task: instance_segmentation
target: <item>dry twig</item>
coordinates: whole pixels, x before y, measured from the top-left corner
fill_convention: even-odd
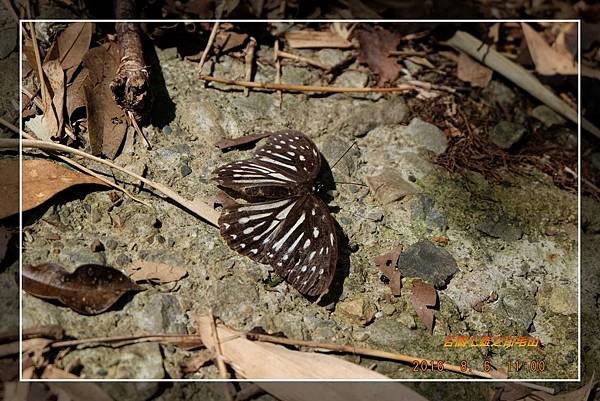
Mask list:
[[[198,67],[198,71],[202,74],[202,68],[205,62],[209,52],[213,45],[219,26],[219,22],[215,22],[215,24],[214,24],[210,35],[206,46],[202,54]]]
[[[256,45],[256,40],[252,37],[251,37],[248,44],[246,48],[245,63],[245,77],[246,81],[251,81],[252,77],[254,58],[255,51]],[[244,96],[249,96],[249,88],[244,88]]]
[[[304,85],[269,83],[263,83],[232,80],[224,78],[201,75],[200,78],[206,81],[215,82],[235,86],[271,90],[286,90],[292,92],[310,92],[333,93],[379,93],[402,92],[406,92],[419,90],[418,85],[408,84],[400,84],[394,87],[368,88],[336,87],[331,87]]]

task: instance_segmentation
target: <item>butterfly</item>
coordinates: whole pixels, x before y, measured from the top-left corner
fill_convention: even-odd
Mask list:
[[[318,195],[319,187],[316,180],[321,168],[321,155],[313,141],[300,132],[287,130],[273,133],[252,158],[227,164],[214,170],[214,179],[223,190],[237,194],[248,203],[225,206],[218,222],[221,234],[231,249],[256,261],[272,266],[276,273],[283,278],[302,294],[312,296],[324,294],[330,286],[336,269],[338,253],[335,223],[326,204]]]

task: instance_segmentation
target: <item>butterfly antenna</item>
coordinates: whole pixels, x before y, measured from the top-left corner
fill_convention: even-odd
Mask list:
[[[331,170],[333,170],[333,169],[341,160],[351,149],[355,144],[356,146],[356,139],[344,152],[331,167]]]

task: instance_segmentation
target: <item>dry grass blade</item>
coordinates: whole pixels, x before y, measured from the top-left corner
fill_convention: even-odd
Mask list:
[[[207,42],[207,44],[202,54],[198,67],[198,71],[202,71],[203,66],[212,47],[217,33],[219,28],[220,23],[219,22],[215,22],[211,31],[211,33]]]

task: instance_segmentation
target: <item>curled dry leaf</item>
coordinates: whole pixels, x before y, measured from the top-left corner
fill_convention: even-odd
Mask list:
[[[102,313],[112,306],[122,295],[130,291],[138,291],[142,289],[121,272],[110,267],[90,264],[80,266],[72,273],[68,273],[62,266],[51,263],[47,263],[35,266],[31,265],[23,266],[23,290],[39,298],[57,300],[79,313],[91,315]]]
[[[115,158],[124,140],[127,127],[125,112],[118,106],[113,97],[113,93],[110,86],[118,66],[118,50],[115,45],[110,42],[104,45],[90,49],[84,57],[83,64],[89,71],[89,85],[84,85],[87,108],[89,140],[92,154],[97,155],[102,154],[111,159]]]
[[[485,88],[489,83],[493,74],[493,70],[479,63],[464,53],[461,52],[457,64],[457,77],[463,81],[471,83],[474,86]]]
[[[525,23],[521,24],[523,31],[531,57],[536,67],[536,71],[542,75],[575,75],[578,73],[577,68],[577,64],[574,60],[573,56],[568,52],[561,52],[556,49],[551,47],[542,36],[542,35]]]
[[[89,85],[89,72],[87,69],[83,68],[76,76],[71,84],[67,87],[66,98],[66,107],[67,115],[71,123],[74,123],[74,115],[77,110],[86,107],[85,85]]]
[[[226,138],[219,141],[215,144],[218,148],[224,151],[230,150],[230,149],[244,145],[256,142],[261,139],[268,137],[272,134],[270,133],[261,133],[259,134],[246,135],[241,137],[230,139]]]
[[[93,24],[88,22],[75,22],[77,23],[72,23],[60,33],[56,40],[56,44],[58,53],[58,57],[61,65],[64,70],[68,70],[79,65],[82,61],[89,48],[93,31]]]
[[[138,260],[129,265],[126,269],[130,279],[136,282],[145,281],[153,282],[161,284],[178,281],[187,275],[187,271],[183,268],[178,266],[172,266],[164,263]]]
[[[356,33],[360,46],[358,61],[368,65],[369,69],[378,75],[380,85],[394,81],[400,73],[402,67],[397,63],[397,59],[389,56],[390,52],[395,51],[400,42],[401,38],[399,34],[391,32],[381,27],[377,26],[374,28],[359,29]]]
[[[390,280],[389,284],[391,291],[394,296],[401,296],[401,274],[396,267],[399,256],[403,249],[401,245],[389,252],[378,256],[374,259],[376,267]]]
[[[22,174],[22,211],[27,211],[40,205],[58,193],[73,186],[83,184],[93,184],[107,186],[105,183],[91,176],[68,169],[56,163],[46,160],[24,160]],[[0,219],[18,213],[19,201],[19,164],[17,159],[0,160],[0,170],[3,174],[4,180],[0,182],[0,191],[5,199],[0,204]]]
[[[437,293],[434,287],[420,280],[415,280],[412,285],[411,302],[418,316],[428,329],[431,334],[433,333],[434,315],[432,308],[437,304]]]

